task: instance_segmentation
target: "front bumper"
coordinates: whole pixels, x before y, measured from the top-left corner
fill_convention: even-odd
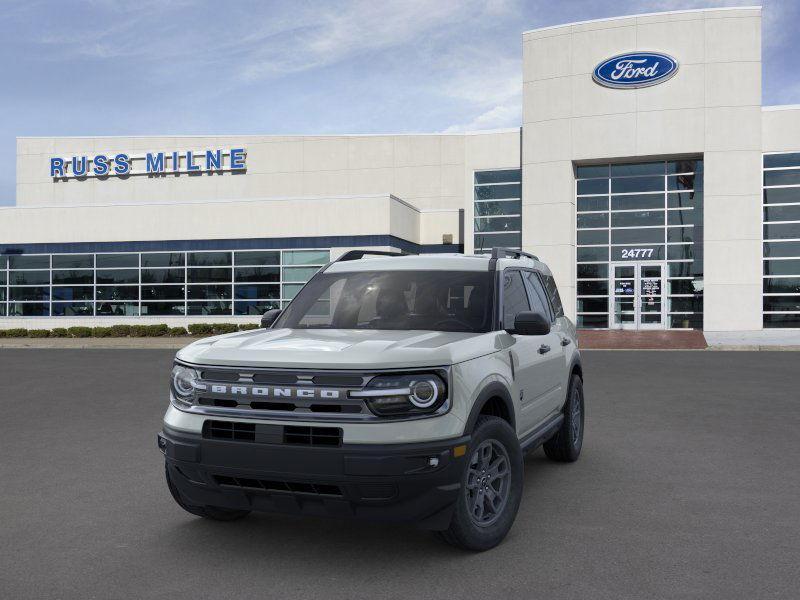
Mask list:
[[[469,445],[469,436],[428,443],[398,444],[344,444],[338,447],[320,447],[204,438],[201,434],[179,431],[166,426],[158,435],[158,448],[164,453],[171,480],[189,504],[271,512],[346,517],[414,524],[426,529],[442,530],[448,526],[460,488],[467,454],[455,455],[454,448]]]

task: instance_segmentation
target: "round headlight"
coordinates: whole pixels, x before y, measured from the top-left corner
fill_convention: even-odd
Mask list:
[[[177,365],[173,368],[172,375],[173,389],[176,395],[186,398],[192,396],[195,388],[194,383],[198,378],[197,372],[193,369],[181,365]]]
[[[411,382],[409,399],[417,408],[426,408],[435,404],[438,399],[438,388],[435,382],[430,380],[423,380]]]

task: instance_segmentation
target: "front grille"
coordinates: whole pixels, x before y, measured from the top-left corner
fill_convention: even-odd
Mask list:
[[[219,485],[225,487],[233,487],[249,490],[256,490],[268,492],[274,492],[294,494],[300,494],[337,497],[343,497],[342,489],[337,485],[329,484],[267,480],[214,475],[214,481]]]
[[[251,423],[232,422],[224,421],[205,421],[203,430],[204,436],[216,439],[230,439],[244,441],[255,441],[256,437],[256,425]]]
[[[284,443],[287,444],[299,445],[339,447],[342,442],[342,428],[324,427],[296,426],[284,426]]]

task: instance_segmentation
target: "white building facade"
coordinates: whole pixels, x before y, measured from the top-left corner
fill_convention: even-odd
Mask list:
[[[496,246],[520,248],[544,259],[555,274],[568,315],[584,328],[677,329],[692,328],[718,332],[800,328],[800,107],[761,106],[761,9],[743,8],[659,13],[550,27],[523,33],[523,122],[519,129],[461,134],[400,135],[18,138],[16,207],[0,209],[0,327],[46,327],[136,322],[255,321],[264,310],[285,305],[316,269],[350,249],[367,248],[423,252],[481,252]]]

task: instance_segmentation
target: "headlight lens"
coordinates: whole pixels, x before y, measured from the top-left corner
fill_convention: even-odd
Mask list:
[[[373,378],[363,390],[350,392],[351,397],[364,399],[372,412],[379,416],[410,416],[435,413],[446,408],[447,396],[447,387],[443,377],[435,373],[409,373],[394,375],[381,375]]]
[[[196,370],[179,364],[176,364],[173,368],[171,376],[171,386],[174,398],[184,404],[191,405],[193,400],[197,382],[200,376]]]

